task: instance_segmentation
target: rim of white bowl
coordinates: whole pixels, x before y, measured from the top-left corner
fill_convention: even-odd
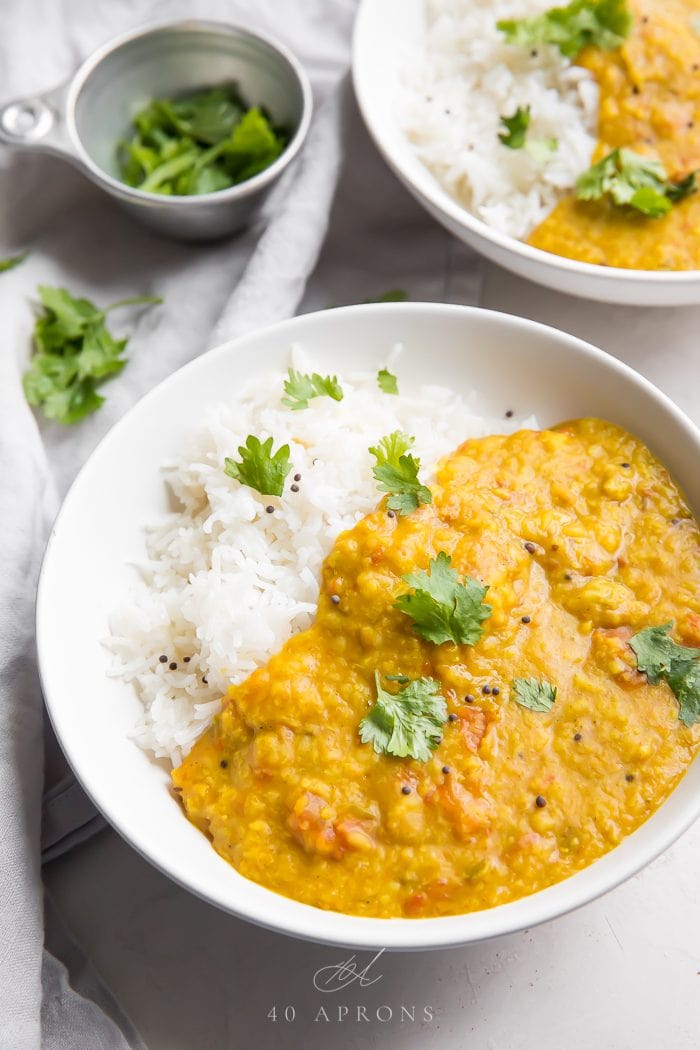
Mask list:
[[[58,741],[76,777],[90,799],[120,836],[153,866],[183,888],[218,909],[272,931],[323,944],[366,950],[418,951],[457,947],[517,932],[563,916],[604,895],[640,871],[676,841],[700,815],[700,794],[680,807],[673,807],[664,824],[654,828],[653,842],[618,852],[648,828],[648,820],[602,857],[562,881],[511,902],[483,910],[436,918],[379,918],[359,916],[317,908],[283,896],[288,913],[281,919],[270,920],[264,901],[282,896],[253,882],[262,892],[262,903],[251,905],[242,893],[237,900],[225,900],[196,875],[176,874],[164,859],[152,855],[148,838],[125,826],[108,798],[81,776],[80,748],[63,738],[61,731],[61,700],[55,695],[47,669],[44,636],[51,629],[44,588],[57,527],[79,491],[82,476],[103,447],[118,441],[135,412],[161,396],[171,381],[199,368],[201,360],[227,357],[258,337],[277,336],[292,344],[297,330],[353,314],[404,313],[487,317],[513,334],[524,331],[553,333],[568,350],[601,363],[647,393],[676,421],[700,455],[700,430],[679,407],[651,382],[624,363],[590,343],[554,327],[520,317],[478,307],[436,303],[405,302],[355,305],[300,315],[251,332],[212,349],[181,367],[141,397],[101,440],[72,483],[53,524],[41,566],[36,599],[36,635],[39,675],[45,704]],[[652,815],[650,821],[672,801],[677,787]]]
[[[486,224],[448,194],[429,170],[416,158],[426,175],[425,182],[418,183],[414,175],[383,139],[380,123],[376,117],[376,96],[367,85],[365,77],[365,40],[371,31],[370,21],[372,9],[383,0],[360,0],[353,31],[352,52],[352,76],[357,101],[366,125],[377,148],[388,165],[412,186],[416,193],[426,198],[436,210],[443,213],[453,221],[502,249],[529,261],[552,269],[594,278],[610,278],[623,284],[640,282],[652,285],[700,285],[700,269],[671,271],[621,268],[583,262],[544,251],[503,233]],[[397,124],[397,131],[405,138]]]

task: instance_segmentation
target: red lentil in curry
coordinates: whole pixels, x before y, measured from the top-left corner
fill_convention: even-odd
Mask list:
[[[215,849],[245,876],[278,892],[319,907],[357,915],[419,917],[456,914],[503,904],[553,884],[598,859],[638,827],[672,791],[700,745],[700,723],[689,729],[679,719],[678,703],[667,684],[651,685],[638,670],[628,639],[648,625],[673,621],[676,641],[700,646],[700,550],[698,526],[667,472],[642,443],[608,422],[586,419],[547,429],[470,440],[439,465],[432,503],[404,517],[388,514],[385,502],[338,539],[324,565],[317,618],[312,628],[293,637],[267,664],[228,692],[222,712],[172,777],[190,819],[211,837]],[[379,754],[359,739],[358,726],[375,701],[374,673],[434,677],[451,712],[439,744],[426,763]],[[419,637],[393,602],[407,589],[401,577],[427,565],[442,550],[460,573],[487,583],[491,614],[476,645],[432,644]],[[510,682],[517,676],[546,679],[558,688],[551,711],[531,711],[513,701]]]
[[[598,143],[593,160],[598,161],[616,147],[623,147],[661,161],[674,181],[700,169],[700,0],[627,0],[634,19],[630,35],[616,51],[587,47],[575,61],[590,70],[600,86]],[[618,207],[608,201],[589,202],[566,196],[531,235],[528,243],[545,251],[585,262],[627,268],[658,270],[684,270],[700,268],[700,194],[695,193],[677,204],[663,218],[649,218],[630,208]]]

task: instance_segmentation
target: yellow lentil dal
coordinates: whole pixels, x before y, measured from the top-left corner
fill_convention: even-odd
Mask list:
[[[210,836],[216,850],[245,876],[282,894],[327,909],[367,916],[437,916],[488,908],[529,894],[580,870],[619,843],[655,810],[682,777],[700,743],[700,724],[688,729],[678,719],[678,703],[666,684],[651,686],[638,671],[627,639],[642,627],[674,620],[674,636],[686,645],[700,646],[700,548],[698,527],[668,473],[641,442],[608,422],[586,419],[547,430],[470,440],[439,465],[433,503],[405,517],[389,516],[384,504],[339,537],[323,568],[317,620],[228,695],[222,712],[172,777],[190,819]],[[421,639],[392,603],[407,589],[401,575],[425,566],[439,551],[450,553],[455,569],[487,583],[492,614],[475,646],[433,645]],[[358,724],[374,702],[374,671],[437,678],[451,714],[441,742],[427,763],[377,754],[359,739]],[[509,696],[512,678],[533,676],[553,682],[559,692],[551,712],[527,711]]]
[[[635,19],[630,35],[616,52],[587,47],[576,61],[594,74],[600,89],[598,143],[593,160],[598,161],[616,147],[624,147],[662,161],[670,178],[677,181],[700,168],[700,0],[627,0]],[[700,268],[700,194],[695,194],[676,204],[664,218],[652,218],[608,202],[583,202],[572,195],[564,199],[530,236],[529,244],[549,252],[585,262],[618,267],[655,270],[684,270]]]

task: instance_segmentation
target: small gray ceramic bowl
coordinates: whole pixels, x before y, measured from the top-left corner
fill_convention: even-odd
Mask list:
[[[183,240],[204,240],[224,236],[242,228],[250,221],[277,179],[300,150],[309,128],[312,108],[311,87],[302,66],[286,47],[259,33],[232,24],[192,20],[150,26],[112,40],[88,58],[69,81],[44,94],[9,102],[0,109],[0,142],[12,147],[53,153],[73,163],[136,218],[161,233]],[[281,156],[267,169],[243,183],[215,193],[193,196],[169,197],[137,190],[124,184],[118,177],[116,145],[125,135],[135,114],[154,98],[172,96],[228,81],[236,81],[250,104],[264,106],[278,124],[291,128],[290,142]]]

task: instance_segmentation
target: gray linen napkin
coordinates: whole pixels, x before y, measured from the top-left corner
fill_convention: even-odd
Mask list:
[[[239,311],[229,300],[235,287],[252,324],[266,320],[261,308],[267,302],[272,319],[293,314],[322,243],[340,161],[337,85],[347,63],[353,0],[309,0],[294,6],[272,0],[149,3],[30,0],[4,9],[0,39],[0,99],[47,88],[65,79],[84,56],[113,34],[157,18],[199,15],[261,26],[284,38],[306,63],[314,85],[318,111],[306,150],[276,191],[264,219],[236,240],[206,247],[179,245],[155,238],[130,221],[76,172],[49,157],[0,154],[0,258],[26,246],[32,253],[22,267],[1,276],[0,303],[5,340],[0,359],[0,689],[0,1047],[4,1050],[141,1048],[142,1042],[48,909],[45,950],[40,867],[40,827],[43,774],[42,705],[34,652],[33,621],[34,594],[41,555],[58,499],[105,431],[150,387],[208,346],[218,318],[217,339],[226,337]],[[23,399],[20,376],[27,362],[32,318],[30,302],[38,283],[62,284],[101,303],[135,293],[160,293],[167,305],[152,311],[122,315],[123,330],[132,332],[129,368],[110,387],[104,409],[80,426],[65,429],[36,420]],[[44,829],[47,859],[84,838],[100,821],[50,745]]]
[[[203,247],[179,245],[154,238],[123,216],[92,186],[61,163],[40,156],[0,157],[0,258],[15,248],[30,247],[33,253],[21,268],[0,277],[0,301],[6,338],[0,364],[0,507],[4,541],[0,555],[0,877],[5,892],[0,908],[0,1050],[143,1047],[140,1039],[60,923],[48,901],[43,923],[39,864],[42,766],[42,714],[33,650],[33,592],[46,533],[60,497],[103,434],[146,390],[209,346],[296,312],[364,300],[402,282],[411,298],[475,302],[480,270],[472,253],[431,222],[389,174],[364,132],[347,80],[338,84],[347,63],[354,0],[253,0],[171,3],[28,0],[4,21],[0,47],[0,99],[43,88],[66,77],[75,63],[106,37],[151,19],[195,14],[247,21],[280,35],[297,51],[312,76],[318,105],[314,125],[301,161],[281,184],[269,204],[266,219],[233,241]],[[124,315],[119,322],[130,336],[128,369],[105,389],[108,400],[97,415],[67,430],[35,419],[23,400],[19,379],[27,360],[31,315],[29,302],[38,283],[59,283],[103,303],[140,292],[164,295],[165,306]],[[48,737],[41,842],[45,862],[85,840],[103,823],[68,771],[54,742]]]

